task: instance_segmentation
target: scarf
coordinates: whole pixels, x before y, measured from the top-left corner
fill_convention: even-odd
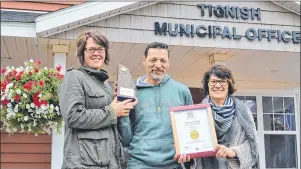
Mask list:
[[[231,125],[235,115],[235,106],[232,97],[227,97],[224,103],[224,105],[220,106],[218,106],[211,100],[209,96],[208,96],[204,99],[203,103],[205,101],[210,103],[213,113],[213,115],[215,123],[216,131],[218,139],[219,141],[223,136],[226,132],[227,132]]]

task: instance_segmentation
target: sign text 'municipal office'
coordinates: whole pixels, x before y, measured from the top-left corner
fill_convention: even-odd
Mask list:
[[[155,34],[165,35],[169,34],[171,36],[178,36],[176,35],[191,37],[197,36],[202,37],[208,36],[210,38],[216,38],[216,36],[221,36],[222,38],[235,39],[237,40],[242,38],[242,35],[238,35],[237,32],[236,27],[228,28],[230,27],[224,26],[225,27],[211,25],[205,26],[206,25],[183,24],[171,23],[163,22],[161,25],[158,21],[154,23],[155,29]],[[252,20],[256,19],[261,21],[261,12],[260,8],[255,9],[253,8],[248,8],[244,7],[242,8],[231,6],[233,7],[217,5],[215,6],[204,4],[198,4],[197,6],[200,10],[201,17],[206,15],[206,14],[210,17],[214,15],[218,18],[227,18],[240,19],[247,20],[251,18]],[[258,29],[250,28],[245,31],[245,35],[247,39],[252,40],[258,39],[260,42],[263,38],[267,38],[270,42],[273,38],[279,41],[288,42],[292,41],[295,43],[300,43],[300,32],[298,31],[279,30],[271,29]]]

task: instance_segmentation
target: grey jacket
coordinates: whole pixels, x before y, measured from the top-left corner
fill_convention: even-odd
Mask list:
[[[69,69],[66,74],[63,81],[60,86],[59,91],[59,103],[61,111],[65,124],[64,155],[62,169],[73,169],[77,168],[84,169],[88,168],[103,169],[120,169],[123,157],[120,141],[116,126],[117,122],[117,118],[110,104],[113,99],[113,94],[112,90],[108,84],[103,82],[108,79],[107,73],[104,71],[99,71],[86,67],[82,67],[77,69]]]

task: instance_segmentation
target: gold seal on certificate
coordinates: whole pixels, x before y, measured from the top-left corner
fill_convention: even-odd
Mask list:
[[[216,152],[215,151],[217,144],[217,140],[213,118],[211,109],[210,104],[198,104],[196,105],[182,106],[178,107],[174,107],[170,108],[170,113],[171,117],[172,127],[175,144],[176,154],[179,155],[183,154],[190,155],[191,158],[206,157],[215,156]]]
[[[198,139],[199,135],[200,134],[196,131],[194,130],[190,132],[190,135],[191,139],[195,139],[193,140]]]

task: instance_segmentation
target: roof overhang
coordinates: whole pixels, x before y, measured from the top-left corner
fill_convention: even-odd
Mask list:
[[[296,15],[300,15],[300,2],[294,1],[296,0],[281,1],[269,0],[272,2],[277,5],[282,7],[292,12],[298,14]]]
[[[35,23],[29,23],[11,22],[1,22],[1,36],[6,36],[23,37],[36,37],[36,30]]]
[[[110,2],[104,1],[102,2],[88,2],[74,6],[54,12],[40,16],[36,18],[36,32],[37,36],[42,37],[46,37],[65,31],[101,20],[134,10],[151,5],[160,2],[155,0],[155,2],[151,1],[147,2],[144,1],[140,2]]]

